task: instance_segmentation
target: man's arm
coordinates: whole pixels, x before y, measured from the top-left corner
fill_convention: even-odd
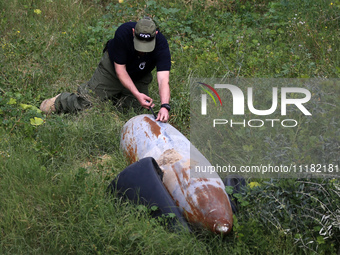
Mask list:
[[[153,107],[154,105],[151,98],[143,93],[139,92],[134,83],[129,75],[126,70],[126,65],[122,65],[115,63],[114,64],[114,65],[116,72],[118,78],[124,87],[128,89],[135,97],[143,108],[149,109],[149,107]]]
[[[157,79],[159,88],[159,92],[161,103],[162,104],[169,104],[170,98],[170,93],[169,78],[170,72],[168,71],[160,71],[158,72],[157,73]],[[167,109],[163,107],[162,107],[159,112],[156,120],[158,121],[167,122],[169,118],[169,113]]]

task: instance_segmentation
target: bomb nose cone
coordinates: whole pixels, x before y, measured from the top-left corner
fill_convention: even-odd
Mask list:
[[[216,223],[214,226],[214,232],[220,234],[224,235],[229,233],[231,231],[231,227],[230,224],[226,223]]]
[[[233,219],[231,215],[227,215],[224,213],[220,213],[225,211],[221,210],[217,210],[216,208],[212,210],[206,215],[206,221],[209,222],[210,222],[210,230],[215,233],[225,235],[231,232],[233,223]]]

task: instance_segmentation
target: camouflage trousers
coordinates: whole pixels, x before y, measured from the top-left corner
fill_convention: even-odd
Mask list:
[[[56,99],[55,106],[57,113],[75,113],[92,106],[95,98],[99,98],[101,100],[111,100],[115,103],[120,103],[125,108],[132,107],[136,108],[140,107],[139,103],[129,90],[122,85],[117,76],[114,68],[109,58],[107,50],[103,55],[101,60],[91,79],[78,87],[77,93],[62,92]],[[152,81],[153,78],[151,72],[149,74],[138,80],[134,80],[134,83],[139,91],[140,92],[148,95],[148,86]]]

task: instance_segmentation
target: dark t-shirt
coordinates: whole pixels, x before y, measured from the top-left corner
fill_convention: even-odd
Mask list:
[[[132,28],[134,28],[137,22],[129,22],[123,24],[116,30],[114,38],[108,42],[107,46],[107,50],[111,61],[114,66],[114,62],[118,64],[125,64],[128,73],[132,79],[137,79],[141,78],[152,71],[156,67],[158,71],[170,71],[171,65],[171,58],[168,43],[165,37],[158,31],[156,38],[156,43],[154,51],[147,53],[140,57],[137,52],[134,48],[133,39],[133,33]]]

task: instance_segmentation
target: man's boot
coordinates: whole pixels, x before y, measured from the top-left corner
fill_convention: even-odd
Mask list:
[[[49,114],[53,112],[56,112],[55,104],[56,98],[61,94],[58,94],[58,95],[52,98],[44,100],[41,104],[40,106],[40,110],[46,114]]]

